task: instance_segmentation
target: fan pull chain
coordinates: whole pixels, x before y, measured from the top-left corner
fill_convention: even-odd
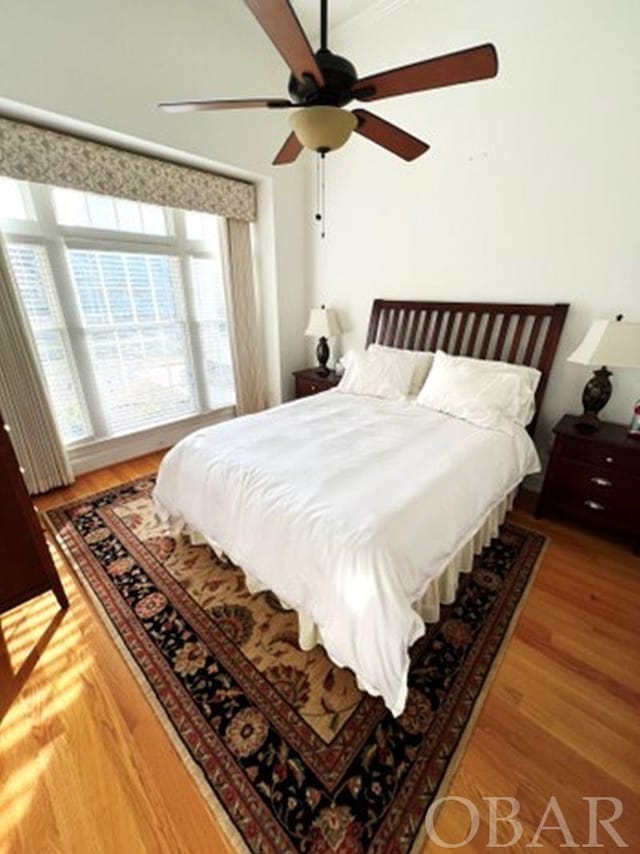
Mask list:
[[[321,222],[321,238],[325,239],[326,235],[326,157],[325,152],[319,152],[316,163],[316,186],[317,212],[315,216],[316,221]]]

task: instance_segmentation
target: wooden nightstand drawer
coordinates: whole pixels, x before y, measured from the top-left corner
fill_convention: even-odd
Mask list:
[[[635,524],[640,532],[640,504],[637,499],[640,494],[640,478],[624,473],[619,470],[589,466],[563,458],[552,475],[550,503],[554,505],[589,518],[600,519],[618,527],[618,523],[625,527]]]
[[[338,384],[340,378],[332,371],[326,376],[319,375],[316,369],[308,369],[294,372],[295,382],[295,394],[296,398],[300,398],[316,394],[330,389],[334,387]]]
[[[586,521],[625,533],[638,530],[638,514],[631,509],[627,507],[622,510],[609,497],[595,496],[587,491],[581,495],[558,492],[550,506],[550,510],[555,510],[577,519]]]
[[[561,450],[563,457],[585,463],[591,463],[598,467],[622,470],[635,473],[640,476],[640,454],[634,450],[596,442],[589,438],[572,438],[563,436],[559,438],[562,446]]]
[[[322,391],[326,390],[325,386],[318,382],[307,378],[298,377],[296,380],[296,397],[302,397],[312,395]]]

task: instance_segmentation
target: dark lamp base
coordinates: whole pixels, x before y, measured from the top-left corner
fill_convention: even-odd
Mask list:
[[[583,414],[575,423],[575,429],[579,432],[586,434],[597,432],[600,428],[598,414],[604,407],[610,399],[612,388],[610,380],[611,372],[604,366],[594,371],[593,375],[585,386],[582,397],[583,409]]]
[[[584,434],[590,434],[599,431],[601,426],[601,422],[596,413],[592,412],[586,412],[574,423],[574,427],[577,432]]]
[[[328,343],[326,337],[322,336],[319,339],[316,349],[316,355],[318,360],[319,366],[317,370],[317,374],[324,377],[328,376],[330,372],[327,366],[330,353]]]

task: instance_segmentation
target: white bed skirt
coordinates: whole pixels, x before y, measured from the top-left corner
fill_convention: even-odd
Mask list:
[[[436,623],[440,616],[440,606],[451,604],[455,601],[460,574],[472,571],[474,557],[480,553],[496,535],[507,514],[511,510],[518,490],[516,486],[488,515],[482,525],[447,565],[438,577],[433,579],[420,599],[413,604],[413,608],[426,623]],[[304,650],[310,650],[318,643],[323,644],[320,630],[311,617],[304,612],[299,611],[299,647]],[[181,531],[187,534],[194,545],[208,544],[220,558],[224,558],[224,550],[218,545],[185,525]],[[248,590],[254,595],[268,589],[243,569]],[[284,608],[292,609],[285,601],[279,600]]]

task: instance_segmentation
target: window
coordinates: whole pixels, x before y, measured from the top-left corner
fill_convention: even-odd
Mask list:
[[[192,211],[186,211],[185,217],[187,237],[192,240],[210,240],[216,229],[216,217],[210,214]]]
[[[235,404],[235,389],[226,316],[222,271],[211,259],[199,258],[191,258],[191,275],[195,291],[195,316],[199,342],[202,351],[209,395],[208,403],[211,408]]]
[[[113,252],[70,250],[68,254],[75,292],[79,299],[82,322],[110,434],[120,434],[149,425],[186,417],[198,411],[197,395],[189,352],[178,259],[173,257]]]
[[[67,444],[100,440],[171,422],[236,404],[219,237],[219,218],[205,213],[181,211],[61,188],[53,188],[0,178],[0,220],[8,245],[9,258],[40,361],[61,435]]]
[[[167,224],[164,210],[159,206],[68,189],[53,188],[53,197],[57,222],[67,226],[78,226],[137,233],[149,235],[168,235]],[[215,230],[211,229],[211,238],[215,238]],[[218,222],[212,215],[211,219]]]
[[[14,181],[5,177],[0,177],[0,220],[5,219],[12,219],[21,220],[32,219],[28,199],[28,191],[24,182]]]
[[[68,443],[85,438],[91,433],[63,319],[60,313],[45,250],[42,246],[23,244],[9,244],[9,257],[48,386],[55,417],[64,440]]]

